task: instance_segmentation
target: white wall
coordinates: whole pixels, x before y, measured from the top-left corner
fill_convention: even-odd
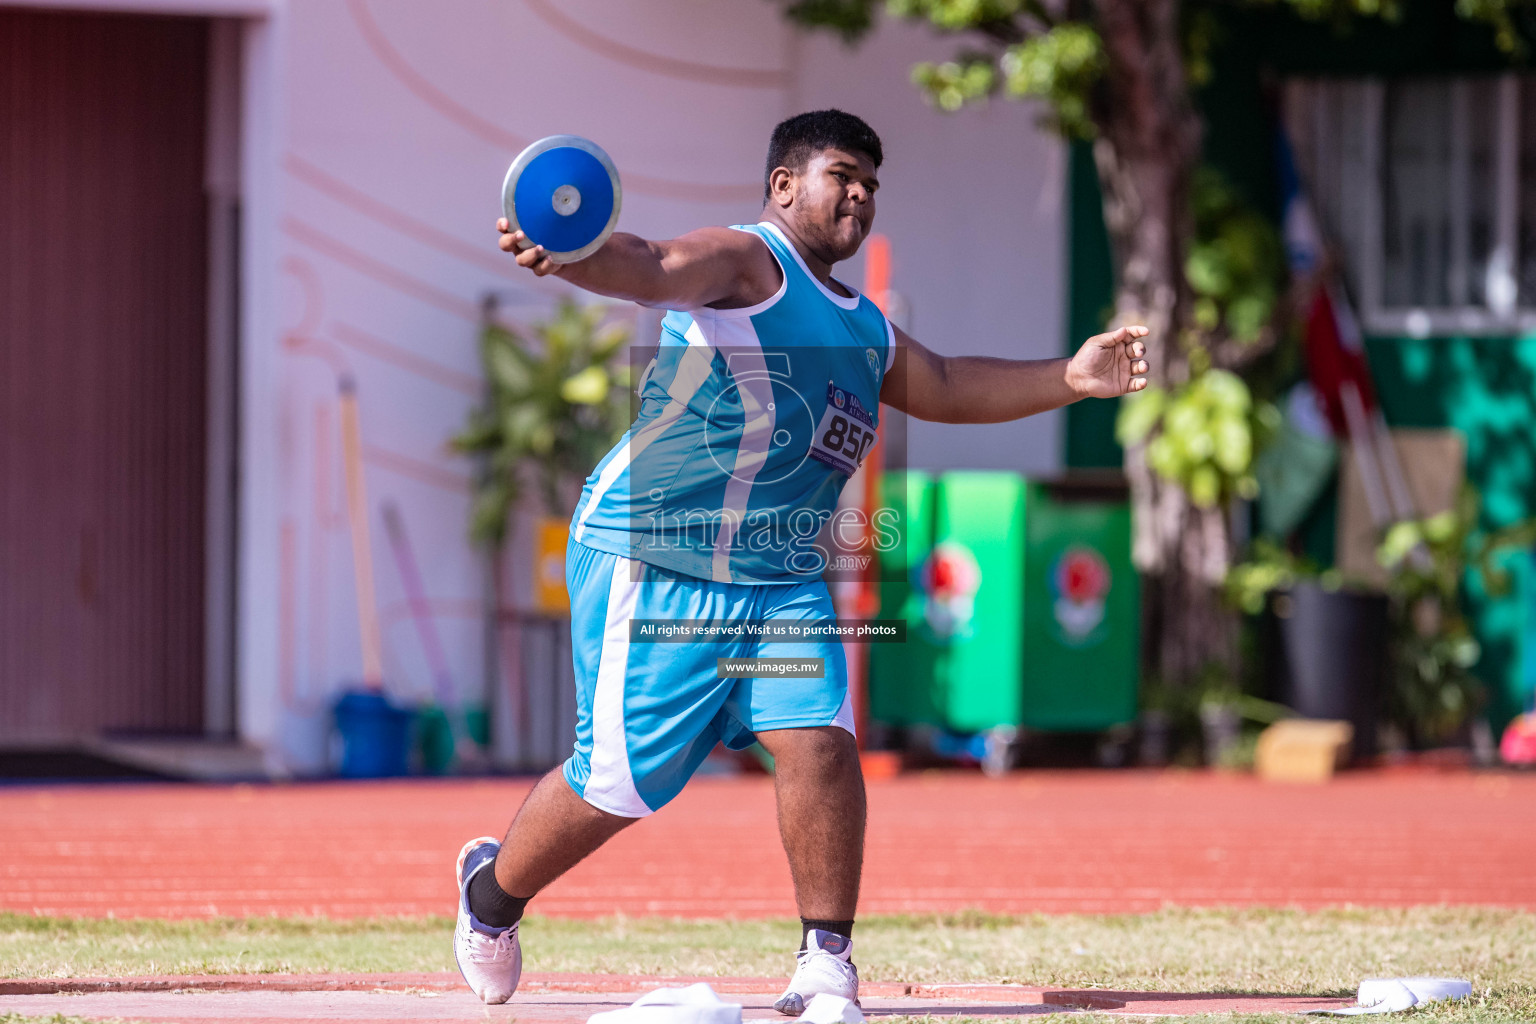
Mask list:
[[[444,449],[478,397],[476,309],[486,290],[502,291],[509,316],[527,322],[564,286],[523,276],[493,244],[500,181],[510,159],[527,141],[562,131],[592,136],[614,156],[625,182],[623,229],[662,238],[705,224],[756,220],[766,138],[777,120],[803,109],[834,104],[863,115],[881,134],[888,148],[877,228],[894,240],[894,286],[912,301],[915,334],[940,351],[1048,356],[1061,344],[1060,151],[1015,104],[946,116],[929,111],[906,80],[913,59],[947,52],[947,43],[904,28],[885,29],[852,56],[831,39],[797,37],[765,0],[464,0],[448,6],[401,0],[295,0],[266,24],[259,58],[281,81],[248,74],[248,99],[276,140],[268,156],[247,153],[247,181],[259,194],[250,231],[271,244],[247,246],[252,298],[273,297],[245,320],[243,479],[260,493],[245,495],[242,569],[240,729],[245,738],[273,745],[296,769],[315,768],[325,706],[338,685],[359,675],[361,663],[338,431],[337,380],[346,373],[358,382],[378,603],[383,615],[387,681],[400,696],[426,695],[431,680],[378,509],[387,500],[400,506],[455,676],[464,693],[476,693],[482,673],[483,563],[465,540],[470,466]],[[1057,419],[986,428],[913,427],[910,464],[1049,471],[1057,466]],[[860,284],[861,264],[843,275]]]

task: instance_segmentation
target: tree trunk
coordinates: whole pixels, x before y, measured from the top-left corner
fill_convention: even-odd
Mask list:
[[[1199,159],[1200,123],[1192,105],[1183,65],[1179,0],[1096,0],[1095,8],[1106,60],[1105,74],[1093,108],[1099,135],[1094,149],[1116,269],[1116,323],[1145,323],[1152,384],[1176,388],[1190,377],[1185,339],[1191,335],[1191,296],[1183,271],[1192,229],[1187,192]],[[1146,669],[1167,686],[1192,686],[1210,669],[1229,675],[1235,667],[1235,619],[1222,603],[1219,587],[1229,566],[1231,539],[1225,510],[1196,508],[1181,487],[1154,474],[1145,462],[1145,440],[1126,450],[1126,470],[1131,486],[1135,526],[1133,557],[1145,580]]]
[[[1231,539],[1226,509],[1194,507],[1181,487],[1150,472],[1143,467],[1130,473],[1137,535],[1159,560],[1155,569],[1137,561],[1145,580],[1143,595],[1145,636],[1144,667],[1156,679],[1169,686],[1197,686],[1209,672],[1224,680],[1235,679],[1237,663],[1236,618],[1224,602],[1220,588],[1230,562]],[[1132,460],[1141,461],[1140,446],[1126,454],[1129,472]]]

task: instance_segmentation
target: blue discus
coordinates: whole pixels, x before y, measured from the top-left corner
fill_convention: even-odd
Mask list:
[[[585,258],[598,249],[613,232],[620,212],[621,186],[614,164],[602,149],[586,139],[570,135],[557,135],[538,140],[520,153],[509,168],[502,188],[503,211],[513,231],[521,229],[531,241],[544,247],[549,258],[555,263],[569,263]]]

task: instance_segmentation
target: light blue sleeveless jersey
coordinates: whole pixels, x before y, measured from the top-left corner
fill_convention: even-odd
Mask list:
[[[784,281],[776,294],[758,305],[739,309],[670,311],[663,320],[659,351],[642,384],[639,417],[588,479],[571,525],[573,539],[592,548],[721,583],[800,583],[819,578],[825,565],[814,542],[847,480],[874,445],[882,380],[895,354],[891,324],[867,297],[840,297],[813,277],[796,250],[774,224],[736,226],[762,238],[780,265]]]

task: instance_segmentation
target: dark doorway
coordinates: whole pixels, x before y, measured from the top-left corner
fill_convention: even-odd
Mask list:
[[[203,730],[207,435],[208,236],[204,186],[210,23],[190,18],[63,13],[0,8],[0,742],[47,742],[112,732],[191,733]]]

